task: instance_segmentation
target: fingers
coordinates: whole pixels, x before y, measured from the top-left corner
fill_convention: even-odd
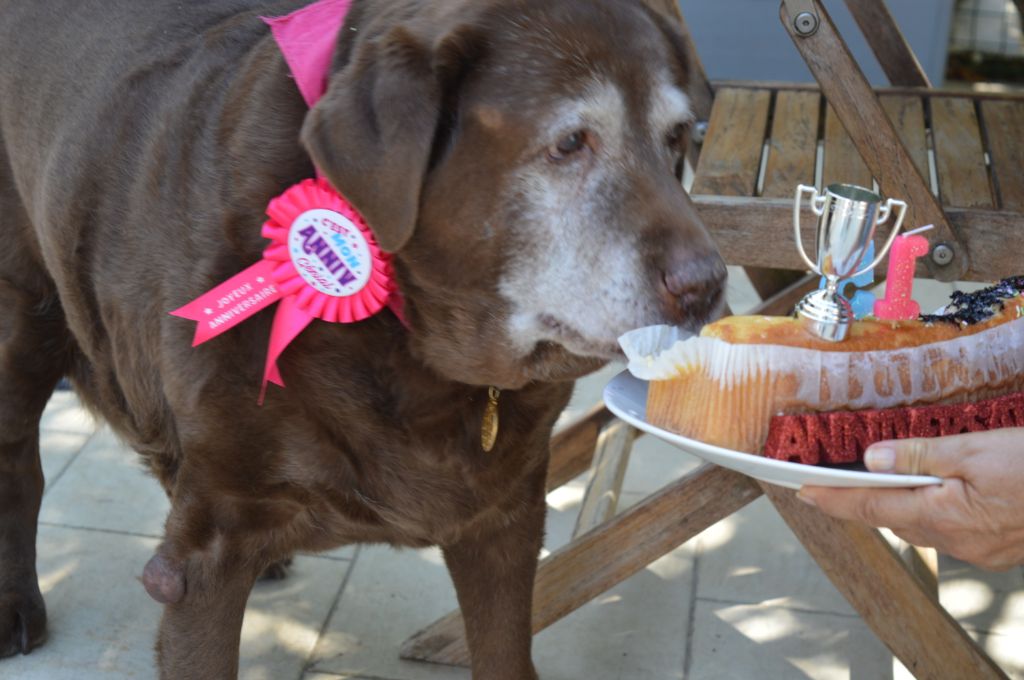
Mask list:
[[[987,449],[991,441],[993,432],[977,432],[943,437],[907,439],[881,442],[871,445],[865,453],[865,464],[871,472],[881,472],[920,475],[933,475],[945,478],[961,476],[963,464],[967,458]]]
[[[1021,439],[1024,435],[1024,428],[1003,428],[981,432],[975,432],[932,438],[909,439],[879,442],[869,447],[865,453],[865,464],[872,472],[891,472],[905,474],[929,474],[945,478],[963,476],[966,461],[973,456],[983,453],[1019,449]]]
[[[797,497],[835,517],[890,529],[913,544],[934,547],[941,551],[988,569],[1002,569],[1024,562],[1024,500],[1019,491],[1024,475],[1024,428],[1005,428],[996,430],[936,438],[882,442],[870,448],[865,461],[871,471],[926,474],[943,477],[943,484],[909,489],[854,488],[847,489],[803,487]]]
[[[840,519],[855,520],[877,527],[900,527],[913,526],[919,523],[923,506],[921,494],[917,489],[836,488],[804,486],[796,496],[804,502],[814,506],[826,513]]]

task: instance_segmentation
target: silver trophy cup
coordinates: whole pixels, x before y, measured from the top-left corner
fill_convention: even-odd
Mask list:
[[[854,317],[849,301],[839,293],[839,281],[857,276],[876,267],[886,255],[900,230],[908,206],[905,202],[891,198],[882,203],[882,197],[868,189],[848,184],[833,184],[826,187],[824,194],[819,194],[815,187],[799,185],[796,191],[794,207],[794,227],[797,247],[800,255],[809,268],[826,279],[826,288],[811,293],[804,297],[795,309],[808,330],[817,336],[829,341],[838,342],[846,338]],[[802,197],[805,192],[811,194],[811,208],[818,217],[816,236],[816,262],[810,259],[804,249],[801,238],[800,217]],[[888,220],[894,207],[898,209],[897,217],[887,241],[870,264],[862,267],[862,262],[874,237],[876,227]]]

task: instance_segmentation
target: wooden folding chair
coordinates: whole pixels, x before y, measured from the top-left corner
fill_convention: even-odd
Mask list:
[[[919,274],[942,280],[990,280],[1019,273],[1019,255],[1006,246],[1013,228],[1024,223],[1024,136],[1024,100],[1019,96],[930,89],[912,55],[899,60],[895,54],[909,50],[880,0],[847,2],[865,31],[884,66],[898,60],[904,68],[891,68],[888,75],[902,85],[877,92],[872,91],[818,0],[784,0],[781,10],[782,20],[821,88],[743,82],[717,87],[693,195],[728,262],[748,266],[799,268],[801,264],[790,237],[791,195],[796,178],[814,179],[815,140],[823,140],[823,167],[818,185],[838,180],[870,185],[873,178],[884,195],[902,198],[911,205],[906,224],[935,224],[930,255],[920,261]],[[767,162],[761,167],[762,151],[767,143]],[[728,124],[743,119],[745,130]],[[801,18],[814,28],[799,29]],[[883,38],[878,26],[889,28]],[[818,110],[828,102],[823,116]],[[757,247],[750,247],[755,234]]]
[[[907,225],[934,224],[931,252],[918,273],[942,280],[991,280],[1020,273],[1020,254],[1010,237],[1024,222],[1024,101],[1012,96],[932,90],[882,0],[847,0],[850,8],[895,87],[875,93],[867,83],[819,0],[782,0],[781,17],[821,87],[767,83],[708,84],[697,59],[692,100],[699,118],[707,121],[707,134],[692,155],[697,165],[691,194],[728,263],[744,266],[763,300],[755,313],[786,314],[806,291],[817,286],[817,277],[806,276],[792,242],[792,193],[798,183],[823,185],[835,180],[878,186],[883,194],[909,202]],[[590,468],[590,477],[573,541],[540,562],[534,593],[533,629],[540,631],[765,493],[813,558],[880,639],[917,678],[1006,678],[938,602],[933,555],[909,552],[910,569],[878,531],[860,524],[835,520],[795,500],[793,492],[756,481],[725,469],[706,464],[616,516],[615,508],[632,441],[638,434],[600,406],[552,438],[548,488],[557,488]],[[462,622],[454,611],[409,639],[402,648],[403,658],[458,665],[469,663]],[[648,0],[652,4],[686,28],[674,1]]]

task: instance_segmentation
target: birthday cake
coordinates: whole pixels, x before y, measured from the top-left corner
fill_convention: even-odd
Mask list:
[[[651,424],[706,443],[751,453],[767,453],[783,459],[807,462],[850,462],[872,441],[896,436],[929,436],[1017,423],[1024,400],[986,404],[985,400],[1024,391],[1024,277],[1016,277],[972,294],[955,293],[944,313],[899,321],[872,319],[855,320],[844,342],[828,342],[809,333],[799,319],[791,317],[737,316],[724,318],[705,327],[698,337],[666,341],[665,327],[641,328],[620,338],[634,376],[649,381],[646,418]],[[867,416],[862,412],[927,406],[934,408],[967,403],[981,404],[969,414],[947,410],[913,416],[907,411]],[[922,418],[930,418],[928,427],[921,426]],[[771,430],[774,437],[765,451]]]

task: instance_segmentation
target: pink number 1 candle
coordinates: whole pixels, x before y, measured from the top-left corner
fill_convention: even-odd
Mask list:
[[[890,250],[885,297],[874,303],[874,316],[880,319],[893,320],[904,320],[917,318],[920,312],[919,304],[911,298],[916,261],[920,257],[927,254],[929,250],[928,240],[917,233],[933,228],[930,225],[896,237]]]

